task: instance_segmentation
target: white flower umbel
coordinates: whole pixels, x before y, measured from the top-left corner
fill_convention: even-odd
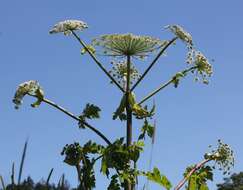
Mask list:
[[[191,34],[190,34],[181,27],[182,26],[176,25],[168,25],[170,26],[166,26],[165,28],[170,30],[173,33],[181,40],[187,44],[187,45],[191,47],[192,46],[193,46],[192,38]]]
[[[77,20],[65,20],[60,22],[55,25],[54,26],[49,32],[50,34],[59,33],[65,33],[63,34],[67,35],[71,33],[71,31],[78,30],[82,31],[83,30],[87,28],[88,28],[88,26],[85,22]]]
[[[15,95],[13,99],[13,103],[15,104],[15,108],[18,109],[21,104],[22,104],[24,96],[28,94],[28,95],[35,96],[38,100],[30,106],[35,107],[39,106],[44,96],[44,93],[38,82],[33,80],[31,80],[20,84],[17,89]]]
[[[156,38],[153,38],[149,36],[140,36],[128,33],[129,34],[115,34],[103,35],[93,40],[93,45],[96,46],[101,47],[102,51],[102,54],[109,56],[118,57],[130,56],[139,58],[143,58],[146,57],[155,51],[161,48],[167,44],[167,41],[162,41]]]
[[[198,66],[198,71],[202,74],[204,74],[210,77],[211,76],[213,72],[212,67],[208,60],[202,53],[198,51],[197,53],[196,51],[195,61],[195,65]]]
[[[195,77],[195,81],[201,81],[205,84],[207,84],[209,83],[208,78],[212,76],[213,72],[213,70],[212,66],[209,62],[207,58],[200,52],[193,49],[190,51],[189,51],[187,59],[187,63],[190,64],[194,65],[196,67],[196,71],[194,71],[196,76]]]

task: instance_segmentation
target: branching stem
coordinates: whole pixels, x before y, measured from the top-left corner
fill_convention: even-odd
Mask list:
[[[97,59],[93,53],[88,49],[86,45],[74,31],[71,31],[74,36],[79,42],[88,53],[95,62],[101,69],[111,80],[124,94],[124,90],[118,83],[110,74]]]
[[[148,95],[141,100],[138,104],[140,105],[146,101],[147,100],[154,96],[156,94],[163,89],[169,85],[174,82],[174,78],[173,76],[170,80],[163,84],[155,90],[153,91]],[[198,67],[195,66],[191,67],[182,71],[181,73],[186,74],[191,71],[197,68]]]
[[[88,128],[90,129],[103,139],[109,146],[111,143],[104,134],[103,134],[98,130],[96,129],[85,121],[81,120],[80,118],[76,116],[72,113],[68,111],[64,108],[49,100],[45,98],[41,101],[46,103],[51,106],[54,107],[67,115],[76,120],[80,122]]]
[[[150,70],[154,65],[160,57],[170,45],[174,43],[178,38],[179,37],[176,37],[174,38],[168,42],[169,43],[165,45],[158,54],[155,58],[151,63],[149,66],[142,75],[139,79],[134,85],[131,89],[132,92],[136,87],[143,79]]]

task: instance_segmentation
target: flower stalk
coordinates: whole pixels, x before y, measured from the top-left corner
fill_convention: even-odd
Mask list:
[[[193,169],[185,176],[187,177],[184,177],[174,189],[175,190],[179,190],[182,186],[183,188],[183,186],[190,177],[198,170],[207,163],[213,159],[209,158],[207,159],[206,159],[195,165]]]
[[[161,50],[155,58],[151,63],[149,66],[142,75],[139,79],[133,86],[131,89],[132,92],[136,87],[143,79],[154,65],[161,56],[169,46],[175,42],[178,38],[179,37],[175,37],[167,43]]]
[[[173,76],[170,80],[163,84],[159,87],[153,91],[148,95],[141,100],[138,104],[140,105],[142,104],[149,99],[159,92],[163,89],[169,85],[174,82],[175,78]],[[195,66],[191,67],[187,69],[186,69],[179,73],[185,74],[184,75],[191,71],[195,70],[197,67],[198,66]]]
[[[82,124],[86,126],[86,127],[90,129],[103,139],[109,146],[111,143],[105,135],[95,128],[89,124],[85,121],[81,120],[80,118],[76,116],[72,113],[68,111],[64,108],[49,100],[45,98],[43,98],[42,102],[44,102],[53,107],[54,107],[67,115],[72,118],[78,121],[84,123]]]
[[[97,59],[95,56],[89,49],[86,45],[74,31],[71,31],[74,36],[83,47],[88,53],[94,61],[100,68],[111,80],[123,93],[124,91],[124,90],[118,83],[110,74]]]

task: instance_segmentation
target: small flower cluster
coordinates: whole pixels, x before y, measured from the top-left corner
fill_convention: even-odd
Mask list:
[[[59,33],[64,33],[64,35],[67,35],[71,33],[71,31],[78,30],[82,31],[83,30],[87,28],[88,28],[88,26],[85,22],[77,20],[65,20],[60,22],[55,25],[54,26],[49,32],[50,34]]]
[[[191,34],[190,34],[181,27],[182,26],[176,25],[171,25],[167,26],[164,28],[168,29],[177,36],[177,37],[188,45],[188,47],[192,48],[193,44],[192,38]]]
[[[195,65],[198,66],[198,70],[200,74],[205,74],[203,75],[211,76],[212,74],[213,73],[211,64],[209,63],[207,59],[201,52],[197,52],[196,54]]]
[[[103,49],[102,52],[104,55],[113,56],[120,56],[122,57],[127,56],[131,56],[139,58],[143,58],[148,56],[151,53],[155,51],[165,45],[167,42],[148,36],[138,36],[133,34],[127,33],[129,34],[119,34],[103,35],[93,40],[93,45],[101,47]]]
[[[21,104],[22,104],[24,96],[28,94],[29,95],[37,97],[38,99],[34,104],[33,102],[32,106],[35,107],[39,105],[44,96],[44,93],[38,82],[33,80],[31,80],[26,82],[25,82],[19,85],[17,89],[13,99],[13,103],[15,104],[15,108],[18,109]]]
[[[74,144],[66,144],[61,153],[61,155],[65,155],[65,157],[64,162],[72,166],[75,166],[79,164],[82,159],[82,147],[78,144],[80,143],[75,142]]]
[[[195,80],[198,81],[201,77],[202,82],[206,84],[208,84],[207,76],[208,77],[210,77],[211,76],[213,72],[211,64],[209,62],[205,56],[200,52],[195,49],[193,43],[192,36],[180,26],[178,25],[170,25],[165,28],[167,28],[173,33],[181,40],[185,43],[186,43],[188,51],[187,56],[186,62],[191,65],[195,65],[195,69],[192,70],[192,72],[196,72],[196,76]]]
[[[112,69],[108,72],[114,77],[115,77],[118,83],[121,84],[125,85],[126,84],[127,70],[127,62],[124,60],[116,62],[114,61],[111,62],[112,66]],[[135,81],[141,76],[135,66],[131,64],[130,73],[131,80],[130,78],[131,84]]]
[[[197,52],[192,53],[190,60],[188,63],[190,64],[193,63],[195,65],[196,69],[196,76],[195,80],[197,81],[201,78],[203,82],[203,83],[208,84],[208,80],[207,79],[209,76],[210,78],[213,73],[212,65],[210,64],[208,60],[201,52],[197,51]]]
[[[230,171],[231,169],[234,165],[234,156],[233,151],[228,144],[223,143],[221,140],[218,140],[218,145],[217,149],[212,150],[211,153],[209,153],[205,154],[205,159],[208,159],[215,160],[215,163],[219,166],[219,170],[223,170],[223,174],[230,174]]]
[[[210,77],[211,76],[213,72],[211,64],[209,63],[207,59],[202,53],[198,52],[196,55],[195,64],[197,67],[197,72],[201,75],[203,82],[203,83],[208,84],[207,76],[208,77]]]

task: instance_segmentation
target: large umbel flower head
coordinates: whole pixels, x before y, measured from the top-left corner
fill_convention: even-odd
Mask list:
[[[143,58],[165,45],[168,41],[162,41],[158,39],[150,37],[151,36],[140,36],[129,33],[127,34],[117,34],[103,35],[93,40],[93,45],[98,46],[102,48],[102,52],[104,55],[121,57],[128,56],[140,58]]]
[[[85,22],[78,20],[64,20],[66,21],[62,21],[54,25],[54,26],[49,32],[50,34],[59,33],[64,33],[66,35],[70,34],[72,30],[73,31],[77,30],[81,31],[87,28],[88,28],[88,26]]]

